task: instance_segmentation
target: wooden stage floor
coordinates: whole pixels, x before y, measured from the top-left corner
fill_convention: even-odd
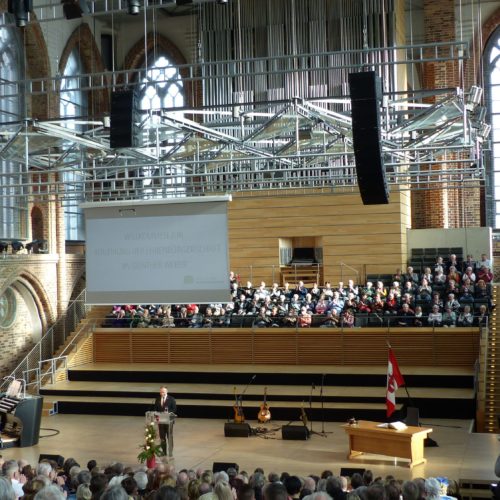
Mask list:
[[[351,461],[347,460],[348,446],[347,436],[339,423],[328,422],[323,425],[328,437],[313,435],[309,441],[296,441],[282,440],[280,431],[265,437],[254,436],[247,438],[226,438],[223,433],[224,421],[220,420],[179,418],[175,426],[175,458],[173,462],[178,470],[185,468],[211,468],[214,462],[237,462],[242,470],[252,471],[258,466],[263,467],[266,473],[286,471],[301,475],[312,473],[318,474],[327,468],[338,474],[341,467],[360,467],[372,469],[377,476],[391,474],[400,479],[424,476],[445,476],[455,479],[495,480],[493,469],[500,447],[498,434],[470,434],[471,421],[466,420],[424,420],[422,424],[435,430],[430,436],[437,441],[439,447],[425,449],[426,464],[409,469],[404,460],[372,455],[364,455]],[[56,415],[42,418],[42,437],[38,445],[28,448],[13,448],[0,450],[4,458],[24,458],[35,464],[40,453],[60,454],[66,458],[74,457],[83,467],[89,459],[96,459],[101,466],[117,460],[127,465],[138,466],[136,456],[143,438],[144,422],[143,417],[70,415]],[[284,422],[270,422],[266,427],[270,429],[278,426]],[[320,431],[323,424],[316,422],[312,425],[315,431]],[[55,429],[60,432],[52,437],[51,429]],[[257,425],[255,421],[251,421],[252,428]]]

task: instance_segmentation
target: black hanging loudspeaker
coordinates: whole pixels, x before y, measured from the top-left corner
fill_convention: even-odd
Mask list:
[[[349,74],[349,84],[352,106],[352,128],[354,152],[359,190],[364,205],[389,204],[389,196],[382,156],[380,124],[380,108],[382,96],[381,79],[372,71]]]
[[[137,127],[138,115],[136,91],[127,89],[123,90],[113,91],[111,95],[110,134],[110,144],[111,148],[129,148],[138,146],[138,134]]]

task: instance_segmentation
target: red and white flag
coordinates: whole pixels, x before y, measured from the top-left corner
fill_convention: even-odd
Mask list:
[[[396,401],[396,394],[397,388],[405,385],[404,379],[399,369],[397,361],[391,348],[389,348],[388,359],[387,382],[386,395],[387,417],[391,416],[395,409]]]

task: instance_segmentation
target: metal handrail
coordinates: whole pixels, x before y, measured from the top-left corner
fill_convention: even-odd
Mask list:
[[[50,375],[51,379],[51,384],[55,383],[54,382],[54,375],[60,370],[67,370],[67,356],[60,356],[56,357],[38,361],[39,362],[40,378],[45,376]],[[43,364],[50,363],[50,367],[46,372],[42,373]],[[63,368],[58,368],[56,363],[62,359],[64,364]]]
[[[340,264],[341,279],[343,282],[343,267],[346,267],[355,272],[357,277],[357,281],[359,282],[359,271],[351,266],[343,262],[338,263]]]
[[[9,376],[15,379],[26,378],[26,385],[39,387],[39,380],[40,374],[36,370],[41,360],[49,358],[60,345],[63,345],[68,336],[74,332],[79,322],[90,308],[86,303],[85,299],[87,290],[83,290],[76,299],[71,302],[66,311],[65,315],[52,325],[32,349],[28,353]],[[31,383],[24,375],[34,373],[39,378]],[[0,386],[0,392],[4,391],[6,386],[5,380]]]

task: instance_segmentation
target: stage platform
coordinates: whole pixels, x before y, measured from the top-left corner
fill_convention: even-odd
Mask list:
[[[340,422],[352,417],[367,420],[384,420],[385,413],[386,368],[381,366],[269,365],[213,365],[117,363],[92,363],[69,369],[68,380],[44,385],[40,392],[46,400],[57,403],[58,413],[141,416],[150,407],[161,384],[166,384],[174,397],[184,418],[232,418],[235,394],[242,395],[243,408],[249,419],[255,419],[266,388],[268,401],[274,418],[280,420],[297,420],[304,407],[310,420]],[[410,399],[402,387],[397,395],[398,408],[404,405],[418,407],[422,418],[448,418],[471,419],[475,416],[474,379],[473,369],[447,367],[409,367],[403,370]]]

